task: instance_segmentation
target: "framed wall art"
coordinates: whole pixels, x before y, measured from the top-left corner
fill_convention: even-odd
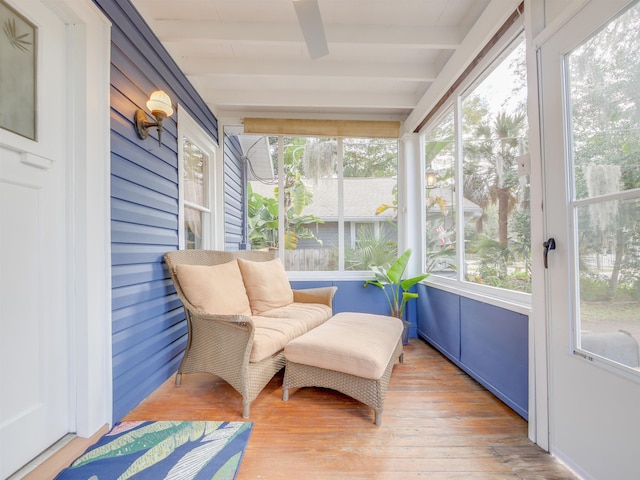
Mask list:
[[[37,27],[16,11],[3,0],[0,1],[0,127],[30,139],[36,140],[36,67]]]

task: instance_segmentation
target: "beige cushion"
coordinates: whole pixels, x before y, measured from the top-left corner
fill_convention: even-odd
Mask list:
[[[238,259],[238,263],[242,276],[253,314],[257,315],[265,311],[285,306],[293,303],[293,293],[281,260],[277,258],[272,260],[264,262],[255,262],[242,259]]]
[[[176,274],[181,287],[188,300],[198,310],[213,314],[232,315],[242,314],[251,315],[250,303],[246,293],[241,273],[236,260],[231,262],[218,265],[207,266],[199,265],[176,265]]]
[[[321,324],[331,317],[332,312],[330,308],[321,304],[309,304],[293,303],[288,306],[270,310],[258,316],[251,316],[255,326],[254,341],[250,357],[250,362],[258,362],[282,350],[289,341],[303,334]]]
[[[371,314],[351,313],[339,313],[322,325],[291,341],[285,346],[285,356],[288,361],[349,374],[368,379],[380,379],[389,363],[402,334],[403,323],[397,318]]]

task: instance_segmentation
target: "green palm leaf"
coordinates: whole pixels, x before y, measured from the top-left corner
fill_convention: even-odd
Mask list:
[[[100,459],[130,454],[136,452],[150,448],[159,443],[167,436],[167,430],[172,431],[174,433],[178,432],[185,427],[185,422],[155,422],[147,426],[129,432],[95,449],[88,452],[77,459],[71,466],[71,468],[77,467]]]
[[[151,448],[145,453],[134,461],[129,467],[117,480],[125,480],[163,460],[169,456],[179,447],[190,441],[195,441],[203,437],[205,433],[206,422],[182,422],[175,432],[158,443]],[[219,425],[221,422],[213,422]]]

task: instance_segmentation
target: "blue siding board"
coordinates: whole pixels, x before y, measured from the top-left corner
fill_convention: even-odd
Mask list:
[[[137,222],[143,225],[151,226],[161,228],[165,228],[174,229],[176,225],[176,221],[175,214],[141,205],[132,204],[116,198],[111,201],[111,218],[116,221],[133,223]]]
[[[122,287],[114,290],[112,296],[112,309],[114,310],[131,306],[143,302],[159,298],[163,298],[174,293],[175,289],[173,283],[170,279],[165,279],[147,283],[132,285],[126,287]]]
[[[135,372],[144,372],[139,377],[127,378],[127,382],[114,379],[114,418],[120,419],[135,407],[176,371],[180,363],[182,355],[180,354],[172,358],[164,355],[151,357],[145,364],[133,366]]]
[[[174,104],[185,108],[198,123],[217,141],[218,137],[217,120],[135,9],[129,0],[93,0],[112,22],[111,51],[111,153],[113,333],[114,353],[113,421],[117,421],[176,371],[184,347],[186,326],[179,299],[170,283],[162,257],[166,251],[176,249],[178,244],[177,114],[165,120],[161,146],[158,145],[156,130],[152,128],[148,140],[138,140],[133,127],[133,116],[136,109],[146,110],[146,102],[150,93],[160,87],[169,94]]]
[[[121,222],[117,221],[111,221],[111,227],[112,243],[121,243],[161,245],[171,245],[175,237],[174,235],[175,231],[162,228],[152,227],[147,225]]]
[[[173,349],[180,344],[186,344],[187,338],[186,336],[187,332],[186,324],[181,324],[173,325],[159,333],[156,332],[154,335],[143,341],[139,341],[129,349],[122,350],[121,354],[114,355],[113,360],[113,367],[114,377],[117,378],[127,373],[131,364],[142,364],[150,357],[168,347]]]
[[[211,114],[203,100],[192,86],[186,79],[183,73],[164,49],[149,27],[128,0],[93,0],[104,8],[115,26],[112,42],[118,45],[120,49],[127,52],[137,65],[145,65],[145,70],[155,85],[160,85],[165,81],[173,87],[173,100],[177,98],[190,100],[188,108],[191,114],[212,136],[217,142],[217,119]],[[118,29],[124,33],[125,42],[118,35]]]
[[[165,245],[146,245],[124,244],[113,244],[111,253],[112,257],[112,265],[124,265],[142,263],[158,263],[163,261],[164,254],[171,250],[175,250],[175,248],[171,248]],[[178,235],[176,231],[174,235],[177,243]]]
[[[111,194],[112,198],[123,200],[131,204],[136,204],[155,208],[175,215],[175,224],[177,229],[178,202],[177,198],[178,190],[178,185],[173,190],[173,195],[166,195],[149,189],[121,177],[113,176],[111,179]]]
[[[237,250],[245,242],[244,235],[245,212],[243,191],[246,181],[244,177],[244,165],[242,159],[242,155],[237,138],[224,135],[224,187],[225,209],[224,215],[225,235],[225,248],[231,250]]]
[[[111,145],[112,151],[117,152],[118,156],[127,159],[133,164],[143,168],[150,172],[174,183],[178,183],[178,175],[177,164],[171,163],[175,158],[175,153],[166,148],[159,148],[157,144],[157,140],[141,140],[137,138],[134,139],[130,137],[130,132],[134,127],[132,122],[128,122],[119,116],[112,119],[111,124],[112,128]],[[166,139],[166,133],[163,129],[163,143]]]
[[[156,174],[133,163],[125,158],[121,157],[117,154],[112,153],[111,160],[112,172],[112,176],[122,178],[167,196],[174,194],[177,190],[176,184]]]
[[[181,307],[163,315],[141,323],[126,330],[116,333],[113,337],[113,356],[118,355],[130,348],[134,348],[140,341],[140,338],[149,338],[156,335],[158,332],[163,331],[178,325],[184,329],[185,335],[187,331],[186,323],[184,321],[184,311]]]
[[[165,299],[155,299],[143,302],[127,307],[119,309],[113,311],[113,319],[112,332],[115,333],[126,329],[148,320],[156,316],[164,315],[168,312],[180,307],[182,304],[176,294],[174,297],[170,296]],[[173,297],[173,301],[169,300]],[[142,341],[147,339],[139,339]]]

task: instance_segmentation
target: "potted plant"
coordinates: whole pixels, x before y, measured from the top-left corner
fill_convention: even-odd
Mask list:
[[[408,334],[409,322],[403,319],[404,309],[407,301],[418,297],[418,294],[408,291],[415,285],[430,275],[426,273],[407,279],[403,279],[404,274],[412,252],[411,249],[407,249],[402,255],[395,260],[392,264],[380,266],[372,265],[369,268],[375,273],[375,279],[366,281],[363,286],[374,285],[382,289],[389,304],[390,310],[390,315],[402,320],[404,325],[403,340],[403,344],[408,344]]]

